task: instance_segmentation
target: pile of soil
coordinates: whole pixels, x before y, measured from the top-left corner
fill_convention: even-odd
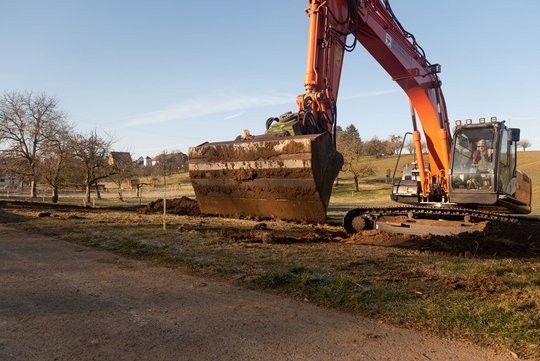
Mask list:
[[[199,207],[196,201],[190,198],[184,196],[180,198],[168,199],[166,201],[166,210],[167,214],[184,215],[193,216],[197,216],[201,214]],[[163,213],[163,199],[157,199],[139,210],[140,213],[148,214],[157,213]]]
[[[351,243],[389,246],[435,252],[444,254],[471,257],[493,256],[523,258],[540,257],[540,221],[525,221],[519,224],[512,224],[500,222],[489,222],[483,232],[465,233],[453,236],[444,236],[426,235],[422,236],[412,235],[391,234],[373,230],[358,233],[350,237],[346,242]]]

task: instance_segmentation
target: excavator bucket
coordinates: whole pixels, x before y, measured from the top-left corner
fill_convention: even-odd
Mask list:
[[[333,183],[343,164],[343,157],[335,149],[327,133],[289,137],[265,136],[229,142],[208,143],[189,149],[189,172],[191,180],[201,212],[205,214],[239,217],[264,217],[313,222],[321,222],[325,220]]]

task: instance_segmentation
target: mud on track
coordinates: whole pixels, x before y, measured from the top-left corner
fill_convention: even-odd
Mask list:
[[[467,257],[498,256],[503,257],[526,258],[540,256],[540,222],[528,223],[520,225],[488,222],[484,232],[465,233],[454,236],[443,236],[427,235],[423,236],[388,234],[377,231],[366,231],[353,235],[347,241],[352,243],[390,246]]]

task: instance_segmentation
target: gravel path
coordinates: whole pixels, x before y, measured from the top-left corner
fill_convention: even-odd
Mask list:
[[[459,342],[426,336],[414,331],[389,326],[351,314],[322,308],[285,297],[247,290],[211,280],[186,275],[178,270],[127,259],[105,252],[54,239],[0,226],[0,360],[273,360],[490,360],[514,360],[511,356]]]

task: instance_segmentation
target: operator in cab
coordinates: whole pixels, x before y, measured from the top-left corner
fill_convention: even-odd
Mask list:
[[[491,163],[493,156],[493,149],[487,147],[486,143],[482,138],[476,143],[477,150],[473,154],[473,166],[475,166],[479,172],[485,172],[491,169],[492,165]]]
[[[491,175],[493,155],[493,149],[487,147],[487,140],[481,139],[476,142],[476,150],[472,154],[472,165],[475,175],[467,181],[467,189],[478,189],[487,190],[491,189]]]

